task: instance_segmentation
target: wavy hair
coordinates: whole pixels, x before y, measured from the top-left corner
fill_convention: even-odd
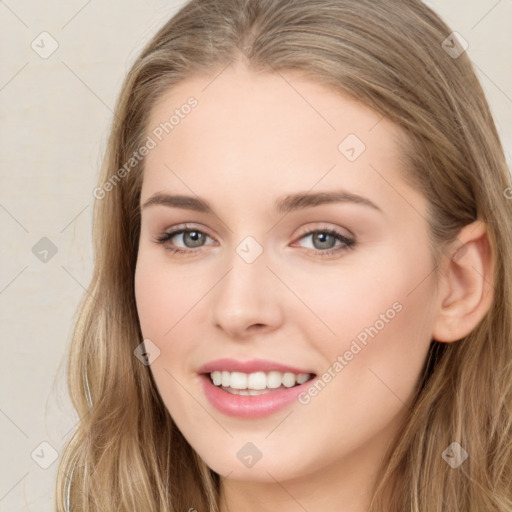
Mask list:
[[[93,220],[94,269],[90,285],[79,306],[67,363],[69,393],[80,420],[61,457],[56,485],[57,510],[79,512],[184,512],[192,506],[200,512],[219,512],[220,476],[207,467],[178,430],[159,395],[148,367],[134,358],[134,349],[143,341],[134,296],[134,278],[140,227],[139,205],[144,159],[127,172],[118,172],[144,142],[151,110],[159,98],[176,84],[192,76],[217,73],[241,59],[250,70],[273,73],[292,70],[367,105],[402,128],[407,140],[402,149],[407,165],[406,179],[428,199],[432,254],[439,263],[449,242],[454,242],[461,228],[477,219],[486,223],[494,262],[494,299],[487,314],[470,334],[453,344],[432,341],[414,404],[380,468],[370,512],[512,512],[512,208],[510,175],[493,118],[468,55],[450,52],[457,42],[449,37],[452,31],[432,10],[418,0],[190,0],[152,38],[128,72],[117,101],[99,180],[103,196],[96,195]],[[455,439],[470,455],[458,469],[453,471],[440,455]],[[391,502],[384,502],[384,490],[390,490]]]

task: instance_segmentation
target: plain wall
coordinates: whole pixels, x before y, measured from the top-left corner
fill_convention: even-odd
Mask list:
[[[0,415],[1,441],[0,511],[51,511],[53,506],[57,461],[51,464],[53,451],[60,452],[77,419],[70,405],[65,386],[63,365],[70,339],[77,305],[88,285],[92,270],[91,216],[96,183],[114,103],[124,75],[142,46],[184,2],[156,0],[64,1],[0,1],[0,125],[1,165],[0,218],[2,233],[0,281],[1,340],[2,346]],[[512,153],[512,2],[508,0],[438,0],[430,3],[469,44],[468,52],[475,65],[495,116],[509,160]],[[31,47],[32,41],[40,53],[51,51],[52,39],[40,35],[44,30],[60,45],[50,57],[43,58]]]

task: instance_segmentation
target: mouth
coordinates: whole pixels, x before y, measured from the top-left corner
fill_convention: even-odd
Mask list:
[[[212,362],[200,368],[198,373],[201,380],[203,393],[212,406],[224,415],[253,419],[268,416],[292,404],[297,400],[298,395],[306,389],[316,377],[316,373],[308,369],[301,369],[269,361],[255,360],[242,362],[229,359],[225,359]]]

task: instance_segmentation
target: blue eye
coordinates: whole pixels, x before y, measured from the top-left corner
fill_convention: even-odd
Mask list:
[[[319,256],[328,256],[338,252],[353,248],[355,245],[355,239],[349,238],[335,230],[329,229],[320,229],[318,230],[310,231],[301,237],[300,239],[311,237],[311,239],[313,246],[313,250],[319,251]],[[340,241],[339,245],[335,245],[337,241]]]
[[[184,228],[167,233],[163,232],[154,242],[164,245],[165,249],[174,254],[193,254],[198,252],[195,249],[202,247],[209,235],[202,231],[197,229],[182,229]],[[301,236],[299,240],[310,237],[314,246],[312,250],[319,256],[329,256],[339,252],[351,249],[356,245],[356,240],[345,236],[341,233],[329,228],[308,231]],[[170,243],[178,235],[182,235],[182,241],[186,248],[177,247],[174,243]],[[337,245],[336,246],[336,242],[341,242]]]
[[[168,233],[164,233],[156,239],[157,243],[165,245],[166,250],[179,254],[190,252],[197,248],[202,246],[202,242],[209,236],[202,231],[195,229],[181,229]],[[182,240],[183,238],[184,243],[187,239],[191,243],[191,247],[188,248],[185,242],[186,249],[179,248],[169,242],[178,235],[183,235]]]

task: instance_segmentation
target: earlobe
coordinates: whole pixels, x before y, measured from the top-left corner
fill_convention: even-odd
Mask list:
[[[450,246],[442,278],[442,283],[438,309],[433,331],[432,338],[441,342],[450,342],[459,340],[469,334],[478,324],[488,311],[492,302],[494,291],[494,266],[492,250],[488,237],[486,224],[480,219],[462,228],[454,243]]]

